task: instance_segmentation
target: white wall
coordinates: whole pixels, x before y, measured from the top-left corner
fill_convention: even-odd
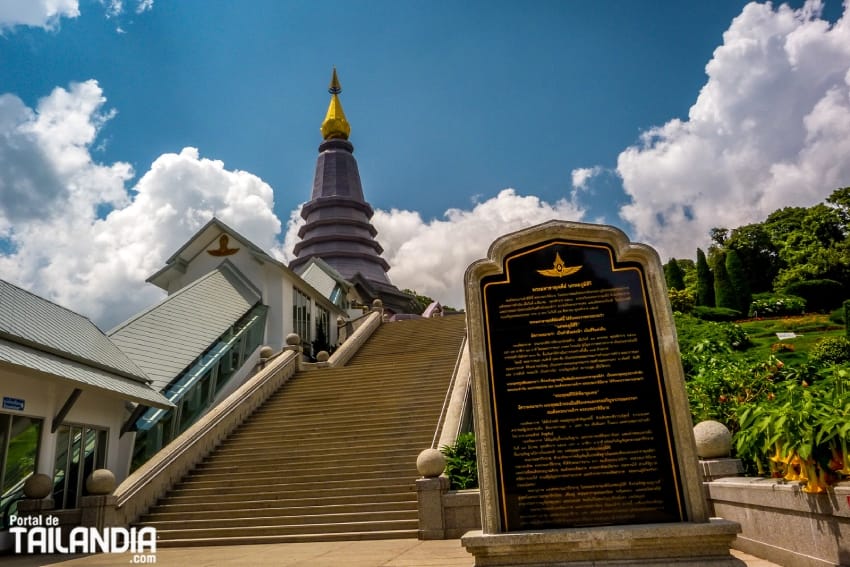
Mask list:
[[[0,372],[0,396],[14,397],[25,401],[24,411],[2,410],[2,412],[40,418],[43,422],[36,471],[52,477],[56,443],[56,435],[51,432],[54,418],[74,390],[74,384],[51,379],[25,369],[15,370],[4,367]],[[107,467],[116,475],[118,483],[126,477],[129,464],[122,454],[121,446],[123,442],[119,438],[120,429],[127,414],[124,400],[89,390],[83,390],[63,422],[73,424],[94,426],[108,431]]]

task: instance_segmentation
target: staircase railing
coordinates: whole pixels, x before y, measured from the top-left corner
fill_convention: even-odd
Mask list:
[[[297,371],[300,353],[289,350],[282,353],[267,362],[265,367],[198,421],[181,434],[123,481],[114,491],[115,503],[115,515],[108,520],[109,524],[126,526],[137,521],[145,513],[199,462],[206,457]]]
[[[467,418],[471,373],[470,355],[467,338],[464,338],[455,366],[453,374],[434,437],[431,448],[439,448],[446,445],[451,445],[456,441]]]
[[[362,322],[356,329],[334,352],[330,357],[327,365],[332,367],[344,366],[358,352],[360,348],[369,338],[373,333],[382,323],[382,313],[379,311],[373,311],[363,318]]]

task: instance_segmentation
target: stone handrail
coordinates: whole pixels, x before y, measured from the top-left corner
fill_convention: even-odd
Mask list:
[[[467,410],[466,405],[470,388],[471,372],[470,353],[467,339],[464,339],[451,382],[451,390],[436,432],[432,448],[438,448],[454,444],[461,431]]]
[[[297,371],[300,354],[292,351],[286,351],[267,362],[266,366],[210,411],[125,479],[114,491],[116,508],[113,517],[108,520],[108,524],[126,526],[135,522],[189,471],[207,455],[290,378]]]
[[[334,352],[328,360],[327,366],[333,367],[342,366],[346,364],[382,323],[382,313],[378,310],[370,313],[363,318],[361,323],[352,334]]]

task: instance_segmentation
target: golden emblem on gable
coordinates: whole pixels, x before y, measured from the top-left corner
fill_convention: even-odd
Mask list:
[[[537,270],[539,274],[550,277],[563,277],[571,275],[579,271],[582,267],[581,265],[575,266],[566,266],[559,254],[556,252],[554,263],[552,268]]]
[[[239,251],[239,248],[228,248],[229,238],[227,234],[222,234],[219,240],[219,248],[217,249],[207,250],[208,253],[213,256],[228,256],[234,254]]]

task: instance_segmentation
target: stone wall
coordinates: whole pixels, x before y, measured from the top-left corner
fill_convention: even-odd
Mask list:
[[[799,484],[761,478],[729,477],[706,483],[714,515],[740,523],[743,529],[733,544],[734,548],[779,564],[800,567],[820,567],[850,565],[850,483],[841,483],[825,494],[806,494]]]

